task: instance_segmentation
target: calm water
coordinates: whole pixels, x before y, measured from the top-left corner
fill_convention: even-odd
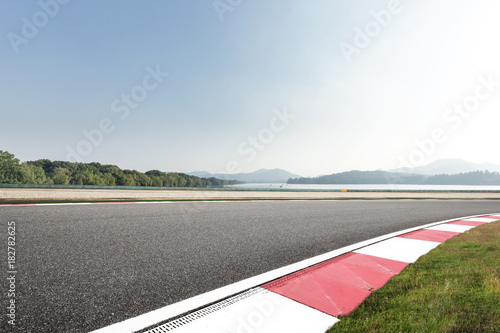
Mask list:
[[[478,191],[500,191],[500,186],[463,185],[408,185],[400,184],[396,185],[388,184],[355,184],[351,185],[345,184],[323,184],[319,185],[313,184],[303,184],[255,183],[247,183],[249,184],[233,185],[227,187],[236,188],[263,189],[291,189],[314,190],[339,190],[343,189],[360,190],[438,190],[442,191],[451,190],[461,190],[465,191],[469,190]]]

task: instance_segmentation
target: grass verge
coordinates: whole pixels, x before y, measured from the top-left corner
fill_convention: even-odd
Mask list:
[[[405,268],[402,273],[394,277],[382,288],[372,293],[353,313],[340,319],[327,333],[344,332],[500,332],[500,221],[479,226],[452,238]]]

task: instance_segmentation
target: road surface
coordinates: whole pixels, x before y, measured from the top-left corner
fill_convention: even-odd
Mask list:
[[[500,202],[495,200],[355,200],[351,201],[265,201],[243,202],[116,204],[89,205],[0,207],[0,216],[6,236],[8,222],[14,221],[16,225],[16,246],[17,274],[16,278],[17,330],[13,330],[4,322],[6,331],[33,332],[85,332],[102,327],[276,268],[380,235],[436,221],[477,214],[499,213]],[[8,284],[3,277],[2,295],[6,295]],[[3,310],[7,305],[7,298],[3,297]]]

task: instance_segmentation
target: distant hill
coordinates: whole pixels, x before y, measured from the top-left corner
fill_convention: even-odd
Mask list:
[[[288,184],[414,184],[437,185],[500,185],[500,173],[496,172],[482,171],[476,171],[465,173],[453,174],[425,175],[405,173],[399,173],[383,171],[350,171],[340,173],[312,178],[292,178],[288,180]]]
[[[282,169],[261,169],[256,171],[248,173],[226,174],[219,173],[215,174],[204,171],[196,171],[188,173],[190,175],[206,178],[214,177],[219,179],[228,180],[233,180],[242,181],[248,183],[286,183],[288,179],[293,178],[297,178],[301,176],[294,174]]]
[[[496,165],[491,163],[476,163],[470,162],[460,159],[442,159],[433,162],[424,166],[417,167],[409,169],[407,168],[401,168],[390,170],[390,172],[407,173],[412,173],[428,175],[447,174],[454,174],[471,172],[476,171],[483,171],[487,170],[491,172],[500,172],[500,165]]]

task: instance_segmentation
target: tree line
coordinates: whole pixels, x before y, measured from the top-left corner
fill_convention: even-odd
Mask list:
[[[500,174],[497,172],[481,171],[477,171],[455,174],[443,174],[428,176],[430,175],[413,174],[397,173],[382,171],[349,171],[335,174],[311,178],[290,178],[287,183],[290,184],[404,184],[427,185],[500,185]]]
[[[0,150],[0,183],[11,184],[43,184],[76,185],[121,186],[144,186],[167,187],[217,187],[241,183],[234,180],[222,180],[214,177],[208,178],[202,178],[181,173],[173,172],[168,173],[157,170],[151,170],[144,173],[134,170],[121,169],[114,165],[103,165],[97,162],[85,163],[62,161],[53,161],[46,159],[22,162],[9,152]]]

